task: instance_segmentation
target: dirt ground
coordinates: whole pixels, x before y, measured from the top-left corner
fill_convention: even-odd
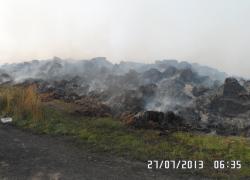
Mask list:
[[[69,180],[73,179],[78,180],[107,180],[126,180],[124,179],[133,180],[146,180],[157,179],[161,180],[176,179],[201,179],[197,177],[185,177],[176,173],[165,171],[157,171],[147,170],[146,164],[139,162],[129,161],[122,158],[115,157],[108,155],[102,155],[85,150],[84,147],[78,148],[71,139],[66,137],[53,137],[46,135],[39,135],[20,130],[12,126],[0,124],[0,179],[9,180],[24,180],[28,179],[41,180],[45,179],[56,180]]]

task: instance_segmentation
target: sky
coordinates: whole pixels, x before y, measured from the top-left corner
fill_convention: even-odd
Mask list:
[[[115,63],[122,61],[132,61],[150,63],[162,59],[175,59],[183,61],[195,62],[204,65],[214,67],[229,74],[242,76],[250,78],[250,0],[21,0],[0,0],[0,63],[8,63],[32,60],[33,59],[47,59],[56,56],[63,58],[84,59],[100,56],[105,56],[109,60]]]

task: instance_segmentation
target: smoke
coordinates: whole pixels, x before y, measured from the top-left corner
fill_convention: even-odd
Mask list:
[[[125,1],[117,0],[75,0],[71,1],[65,0],[23,0],[22,2],[14,0],[0,1],[0,46],[1,62],[11,62],[34,58],[41,59],[46,59],[56,54],[61,57],[66,58],[70,57],[76,59],[87,58],[99,55],[105,55],[114,62],[118,63],[121,60],[132,60],[153,63],[154,59],[173,58],[191,60],[214,67],[218,68],[231,74],[235,74],[249,76],[249,48],[249,32],[250,28],[249,19],[249,1],[243,0],[239,2],[234,0],[220,0],[219,2],[214,0],[204,1],[191,0],[187,1],[175,0],[159,0],[155,1],[149,0],[129,0]]]
[[[175,60],[168,60],[158,61],[152,64],[148,64],[129,62],[122,62],[118,64],[112,64],[104,57],[99,57],[88,60],[72,61],[74,60],[63,60],[57,57],[52,58],[54,59],[41,61],[34,60],[29,62],[2,65],[0,69],[0,75],[2,79],[5,78],[7,73],[11,77],[12,83],[22,83],[35,82],[40,84],[40,91],[44,92],[52,87],[61,91],[65,91],[65,94],[75,93],[81,96],[85,95],[94,97],[114,108],[119,109],[116,111],[130,111],[151,110],[166,111],[171,110],[175,111],[180,107],[186,107],[190,105],[195,98],[193,94],[194,87],[212,88],[214,84],[223,81],[226,75],[214,69],[196,64],[190,64],[186,62],[179,62]],[[7,82],[3,80],[0,82]]]

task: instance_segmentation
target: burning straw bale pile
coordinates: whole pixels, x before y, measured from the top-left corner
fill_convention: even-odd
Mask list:
[[[126,125],[138,128],[156,129],[165,130],[184,130],[188,128],[188,125],[184,123],[184,122],[183,118],[177,115],[170,111],[165,113],[161,112],[153,111],[144,111],[134,114],[136,113],[131,113],[127,112],[122,114],[121,118]]]
[[[88,97],[84,97],[74,102],[79,105],[80,105],[78,109],[74,112],[77,114],[85,116],[96,117],[102,117],[111,116],[111,110],[108,106],[93,98]]]

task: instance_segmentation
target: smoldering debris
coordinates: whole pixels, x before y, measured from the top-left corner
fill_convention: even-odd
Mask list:
[[[94,58],[90,60],[71,61],[65,60],[56,57],[52,60],[40,61],[36,60],[29,62],[14,64],[7,64],[0,67],[0,83],[6,83],[23,85],[36,84],[38,92],[44,101],[50,101],[50,99],[58,99],[84,106],[84,108],[80,108],[77,114],[96,116],[116,116],[125,118],[128,125],[139,127],[137,123],[146,122],[140,127],[147,126],[162,129],[170,128],[170,119],[179,128],[187,125],[190,126],[203,129],[209,128],[213,131],[224,133],[234,132],[239,133],[250,126],[250,107],[249,84],[247,80],[241,79],[239,83],[237,79],[231,78],[227,78],[227,75],[215,69],[186,62],[179,62],[175,60],[167,60],[157,61],[153,64],[148,64],[128,62],[122,62],[118,64],[113,64],[103,57]],[[156,114],[149,121],[148,115]],[[166,112],[172,112],[172,116],[166,116]],[[158,116],[165,116],[159,120]],[[171,117],[167,121],[165,117]]]

